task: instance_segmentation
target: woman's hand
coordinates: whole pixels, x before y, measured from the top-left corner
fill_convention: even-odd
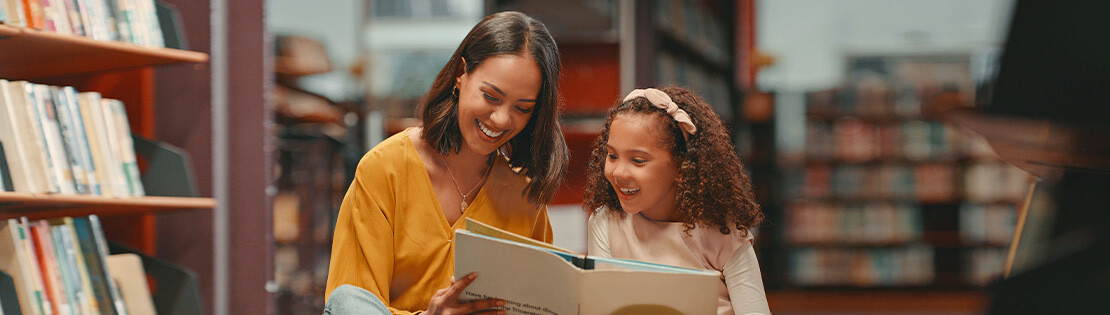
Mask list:
[[[426,314],[441,315],[470,314],[506,314],[505,310],[495,309],[493,308],[505,305],[504,300],[494,299],[482,300],[459,304],[458,298],[465,288],[476,279],[477,274],[473,272],[458,281],[454,281],[446,288],[438,290],[431,300]]]

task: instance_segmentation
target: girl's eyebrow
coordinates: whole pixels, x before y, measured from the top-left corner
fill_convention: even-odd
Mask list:
[[[638,149],[634,149],[629,151],[632,153],[638,153],[646,155],[650,157],[652,155],[646,151]],[[604,144],[603,147],[609,152],[613,152],[617,151],[616,149],[607,144]]]
[[[482,83],[496,91],[498,93],[503,97],[506,95],[502,90],[495,85],[486,81],[482,81]],[[534,103],[537,101],[534,99],[519,99],[516,101],[521,102],[530,102]]]

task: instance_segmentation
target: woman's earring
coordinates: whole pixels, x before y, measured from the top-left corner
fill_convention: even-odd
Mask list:
[[[457,91],[458,93],[458,89],[457,85],[455,85],[452,90],[452,95],[456,97],[457,98],[458,96]]]

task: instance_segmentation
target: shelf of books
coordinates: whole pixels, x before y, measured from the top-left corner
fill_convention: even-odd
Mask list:
[[[141,170],[153,169],[152,162],[136,152],[136,139],[153,137],[152,115],[155,110],[152,66],[207,62],[208,54],[164,48],[155,1],[145,0],[125,1],[77,0],[69,2],[1,1],[0,10],[0,233],[0,313],[22,314],[119,313],[153,313],[154,308],[138,256],[108,255],[108,239],[151,255],[156,234],[153,215],[167,211],[210,209],[217,205],[213,198],[151,196],[143,180],[188,181],[183,178],[142,179]],[[140,286],[116,275],[142,280]]]
[[[983,287],[1001,275],[1016,221],[1017,205],[1021,204],[1032,180],[1029,174],[999,160],[985,140],[932,116],[937,108],[971,103],[973,90],[967,56],[877,56],[855,57],[849,60],[848,83],[838,88],[807,94],[806,158],[801,162],[784,168],[785,204],[781,233],[782,242],[790,249],[785,251],[784,288],[884,288],[966,290]]]
[[[649,37],[654,42],[644,46],[653,46],[654,56],[646,56],[654,74],[654,84],[676,84],[686,86],[698,92],[727,121],[732,120],[734,109],[733,67],[730,62],[732,54],[731,47],[732,30],[724,12],[731,12],[730,3],[723,1],[707,1],[703,2],[669,0],[653,2],[645,5],[653,6],[651,16],[652,33]]]

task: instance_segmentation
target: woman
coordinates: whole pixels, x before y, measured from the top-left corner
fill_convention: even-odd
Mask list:
[[[453,232],[471,218],[542,241],[551,242],[552,234],[545,206],[561,182],[569,154],[557,120],[557,83],[559,75],[559,58],[556,44],[542,23],[519,12],[503,12],[487,16],[469,32],[433,83],[423,105],[423,126],[405,130],[380,143],[362,158],[344,201],[337,221],[327,287],[329,311],[348,307],[343,301],[355,292],[357,302],[367,300],[398,315],[427,309],[427,313],[466,313],[498,306],[504,301],[492,300],[458,304],[458,293],[476,278],[472,275],[453,282]]]

